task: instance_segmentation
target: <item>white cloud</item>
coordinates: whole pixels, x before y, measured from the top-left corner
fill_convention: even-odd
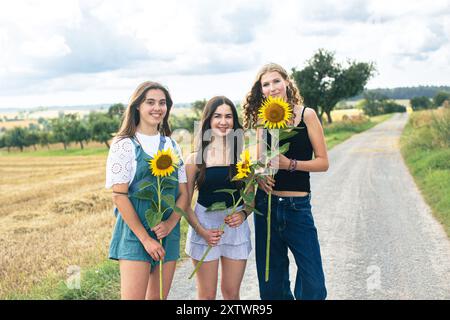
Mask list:
[[[360,61],[374,61],[379,74],[369,82],[369,87],[385,87],[426,84],[450,84],[450,0],[436,0],[431,5],[428,1],[354,0],[339,1],[327,0],[309,1],[283,0],[272,2],[264,0],[243,1],[159,1],[137,0],[130,2],[115,0],[96,0],[34,1],[18,0],[0,4],[0,107],[40,105],[62,100],[59,104],[80,101],[105,102],[124,101],[141,81],[151,79],[160,81],[174,89],[174,100],[183,102],[210,97],[214,94],[227,94],[234,100],[241,100],[250,86],[257,69],[263,64],[271,61],[280,63],[287,69],[303,67],[306,61],[320,48],[334,51],[338,60],[344,62],[349,58]]]

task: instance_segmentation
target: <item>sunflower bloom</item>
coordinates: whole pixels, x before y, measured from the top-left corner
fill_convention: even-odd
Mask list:
[[[177,156],[173,153],[171,149],[166,150],[159,150],[154,158],[155,159],[150,160],[150,168],[154,176],[159,177],[163,177],[171,175],[175,170],[177,166],[178,160]]]
[[[265,100],[261,106],[258,116],[263,122],[265,127],[271,129],[283,128],[286,127],[288,122],[291,118],[293,114],[289,104],[279,97],[274,98],[270,96],[269,98]]]
[[[250,168],[252,164],[251,162],[249,149],[248,151],[247,149],[242,152],[240,156],[241,160],[236,165],[238,173],[237,172],[236,178],[238,179],[242,179],[248,177],[248,175],[251,171]]]

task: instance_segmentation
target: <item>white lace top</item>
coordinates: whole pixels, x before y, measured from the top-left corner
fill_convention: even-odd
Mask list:
[[[123,138],[125,139],[118,140],[114,139],[109,150],[106,167],[106,182],[105,187],[110,188],[115,184],[129,183],[130,186],[136,172],[136,158],[134,146],[130,138]],[[148,155],[153,157],[157,152],[160,141],[160,135],[150,136],[142,134],[137,132],[136,135],[144,150]],[[186,183],[187,181],[184,163],[183,165],[178,167],[179,173],[179,183]],[[166,142],[164,146],[164,150],[173,149],[171,138],[167,137]],[[175,141],[176,150],[174,150],[182,161],[182,154],[179,146]]]

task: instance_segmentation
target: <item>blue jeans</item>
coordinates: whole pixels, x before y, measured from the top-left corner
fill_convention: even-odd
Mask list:
[[[258,190],[255,201],[257,210],[264,214],[264,217],[255,213],[255,222],[256,262],[261,300],[293,300],[295,294],[295,299],[310,300],[324,300],[327,294],[317,233],[312,215],[310,201],[311,195],[303,197],[280,197],[272,195],[271,216],[270,268],[269,281],[265,282],[266,249],[267,229],[267,214],[268,196],[264,191]],[[294,295],[292,293],[290,287],[288,249],[293,253],[297,267]]]

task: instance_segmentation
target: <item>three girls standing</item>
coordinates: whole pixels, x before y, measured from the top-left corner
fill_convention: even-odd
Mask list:
[[[311,210],[311,196],[309,172],[327,171],[328,159],[322,126],[314,110],[303,106],[299,91],[284,69],[276,64],[269,64],[261,68],[243,106],[244,112],[244,125],[246,129],[254,128],[258,124],[257,115],[262,102],[271,96],[284,99],[291,106],[294,116],[290,124],[301,128],[296,135],[287,140],[290,144],[287,153],[271,160],[270,165],[279,169],[273,178],[260,179],[255,201],[256,209],[264,215],[255,215],[256,262],[261,299],[326,299],[326,291],[318,238]],[[119,212],[110,248],[110,258],[120,260],[122,299],[158,298],[158,275],[156,262],[164,258],[164,296],[168,294],[179,253],[179,216],[171,211],[161,223],[150,231],[142,214],[150,204],[132,197],[138,182],[150,178],[148,167],[142,155],[150,156],[158,150],[172,146],[181,156],[178,145],[169,138],[168,118],[172,101],[167,90],[159,84],[148,82],[137,89],[127,110],[122,126],[110,150],[107,167],[107,187],[113,186],[113,200]],[[196,151],[187,158],[186,170],[181,162],[177,171],[179,186],[175,192],[178,206],[188,212],[188,219],[190,226],[186,243],[186,252],[196,265],[209,245],[213,247],[197,272],[198,299],[215,299],[217,289],[219,260],[222,266],[221,288],[224,299],[239,299],[239,291],[251,247],[250,234],[247,218],[251,212],[241,205],[231,216],[229,209],[218,212],[206,212],[206,208],[215,202],[225,202],[227,209],[233,206],[231,194],[213,192],[222,189],[236,190],[234,198],[239,199],[240,183],[230,181],[236,173],[235,166],[242,147],[241,136],[234,133],[241,129],[234,104],[225,97],[215,97],[206,104],[201,121],[201,130]],[[272,197],[271,241],[269,282],[265,281],[267,209],[269,191]],[[293,253],[298,268],[293,295],[290,288],[288,249]],[[194,211],[190,205],[196,187],[198,195]],[[263,138],[262,129],[257,129],[258,140]],[[226,226],[223,232],[218,229],[224,221]],[[164,239],[162,247],[156,239]],[[269,133],[267,141],[271,145],[271,137]],[[263,148],[259,143],[258,150]]]

